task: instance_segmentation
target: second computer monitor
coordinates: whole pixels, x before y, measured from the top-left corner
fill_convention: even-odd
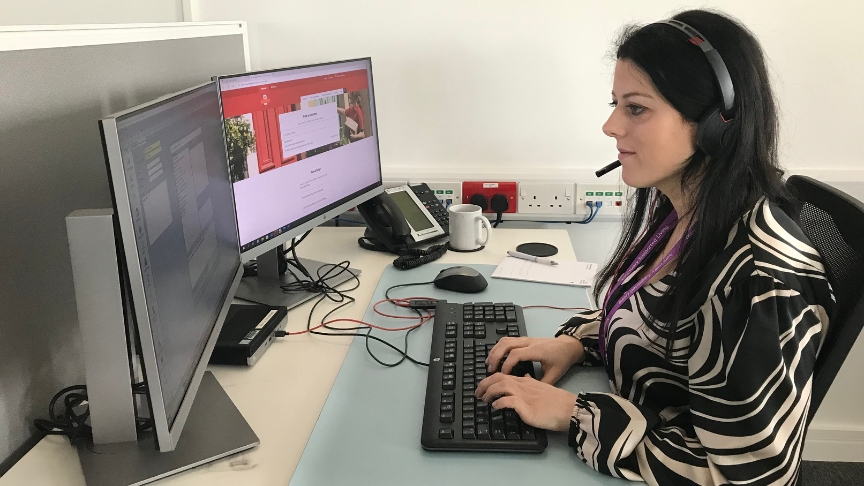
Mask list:
[[[284,304],[279,283],[269,286],[262,280],[276,278],[271,268],[285,242],[383,191],[372,77],[371,60],[367,58],[347,61],[218,77],[221,94],[230,171],[233,182],[241,249],[245,261],[258,257],[258,280],[245,279],[237,296],[268,304]],[[273,300],[262,295],[272,293]]]

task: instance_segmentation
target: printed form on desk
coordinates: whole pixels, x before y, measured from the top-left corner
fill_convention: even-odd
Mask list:
[[[575,260],[558,262],[558,265],[548,265],[508,256],[504,258],[492,274],[492,278],[500,278],[561,285],[587,287],[591,286],[597,270],[597,264],[593,263],[579,262]]]

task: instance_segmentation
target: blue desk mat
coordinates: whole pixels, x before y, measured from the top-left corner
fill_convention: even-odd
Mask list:
[[[621,480],[602,475],[585,465],[568,445],[566,432],[548,432],[549,443],[546,452],[535,454],[461,452],[429,452],[422,449],[420,441],[427,375],[427,369],[407,361],[395,368],[386,368],[376,363],[366,352],[364,338],[355,338],[305,448],[290,484],[296,486],[375,485],[432,485],[529,484],[580,486],[623,484]],[[471,265],[487,278],[490,286],[479,294],[464,294],[437,289],[432,284],[393,289],[390,297],[426,296],[457,302],[512,302],[518,305],[551,305],[559,307],[587,307],[588,299],[586,289],[490,278],[494,265]],[[397,284],[431,281],[439,271],[451,265],[429,264],[409,271],[401,271],[390,266],[384,272],[364,317],[365,322],[392,327],[402,327],[414,321],[381,317],[373,311],[372,304],[383,299],[386,289]],[[532,336],[552,336],[560,323],[565,322],[573,312],[548,309],[525,309],[527,333]],[[607,391],[610,387],[602,370],[576,366],[558,384],[574,393],[581,391]],[[408,354],[421,361],[428,361],[432,330],[431,322],[410,333]],[[404,332],[373,331],[376,335],[401,348],[404,344]],[[382,358],[393,362],[399,355],[380,343],[370,342],[370,348]],[[409,311],[384,303],[378,310],[395,315],[411,315]]]

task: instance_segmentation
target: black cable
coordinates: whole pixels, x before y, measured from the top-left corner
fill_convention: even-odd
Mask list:
[[[431,246],[426,249],[407,249],[400,251],[400,256],[393,261],[393,266],[401,270],[406,270],[415,268],[427,263],[432,262],[442,257],[448,250],[447,245],[440,244]]]
[[[323,301],[323,296],[314,304],[307,320],[307,331],[313,334],[328,336],[349,336],[356,337],[361,336],[365,338],[365,343],[367,352],[375,361],[383,366],[390,367],[394,367],[400,364],[406,359],[415,364],[429,367],[428,363],[422,362],[412,357],[408,353],[408,336],[415,328],[410,329],[406,331],[405,340],[405,347],[404,351],[389,342],[371,334],[372,328],[367,326],[363,326],[350,328],[335,328],[324,324],[324,328],[334,332],[327,333],[316,331],[311,329],[311,317],[318,304]],[[369,345],[369,339],[377,341],[389,347],[401,355],[401,357],[396,363],[388,363],[383,361],[373,353]],[[331,310],[321,318],[321,323],[325,322],[329,316],[341,308],[355,301],[353,297],[342,294],[348,301]],[[392,288],[413,285],[420,285],[419,284],[404,284],[392,287],[385,292],[385,296]],[[365,333],[350,333],[344,331],[365,331]],[[423,314],[415,310],[422,319]]]
[[[367,352],[377,363],[387,367],[395,367],[407,360],[415,364],[428,367],[429,364],[415,359],[408,354],[408,341],[410,333],[418,327],[407,330],[405,334],[405,345],[404,350],[397,347],[389,342],[371,334],[373,328],[366,326],[362,326],[347,328],[338,328],[327,325],[322,325],[326,329],[334,332],[322,332],[313,330],[311,325],[312,317],[319,304],[328,298],[332,301],[341,303],[325,314],[320,321],[322,324],[334,313],[357,300],[345,293],[356,289],[359,285],[359,280],[350,270],[358,284],[349,289],[339,290],[328,286],[328,290],[320,292],[323,293],[314,304],[307,317],[307,332],[314,335],[331,336],[364,337]],[[400,359],[393,363],[389,363],[376,356],[369,346],[369,339],[377,341],[391,348],[400,355]],[[402,284],[388,288],[385,292],[385,296],[389,299],[389,291],[395,288],[417,285],[424,285],[432,282],[418,282],[420,283]],[[281,331],[276,334],[279,338],[291,334],[287,332]],[[425,317],[419,310],[415,310],[420,318]],[[367,331],[365,332],[348,332],[346,331]]]
[[[83,385],[73,385],[63,389],[54,395],[49,403],[48,419],[36,418],[33,423],[36,429],[46,435],[62,435],[68,437],[71,444],[76,445],[83,440],[92,439],[92,429],[89,423],[90,415],[87,392],[87,387]],[[136,417],[136,430],[141,433],[153,427],[152,419]],[[146,385],[142,383],[131,384],[133,394],[147,394]],[[62,398],[63,408],[58,416],[57,410],[57,404]],[[74,409],[83,406],[87,408],[80,413]]]
[[[385,299],[391,299],[389,292],[394,289],[399,288],[411,286],[415,286],[431,284],[434,282],[432,280],[427,282],[419,282],[403,284],[396,285],[392,286],[385,290]]]

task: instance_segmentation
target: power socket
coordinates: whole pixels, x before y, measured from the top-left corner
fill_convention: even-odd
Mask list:
[[[615,184],[577,183],[576,188],[575,214],[584,218],[591,214],[591,208],[586,204],[590,201],[596,205],[596,202],[602,202],[602,206],[598,212],[596,217],[602,220],[620,219],[624,211],[626,202],[626,186]]]
[[[568,215],[574,214],[574,197],[575,185],[571,183],[531,183],[521,182],[519,186],[518,212],[529,214],[545,214]]]
[[[453,204],[460,204],[462,200],[462,182],[426,182],[427,185],[441,203],[446,208]]]
[[[488,204],[490,203],[494,195],[501,194],[507,198],[508,204],[508,209],[504,213],[517,213],[517,182],[494,182],[466,181],[462,183],[462,203],[469,204],[472,196],[478,194],[485,196]],[[493,209],[489,208],[484,211],[486,213],[494,213]]]

